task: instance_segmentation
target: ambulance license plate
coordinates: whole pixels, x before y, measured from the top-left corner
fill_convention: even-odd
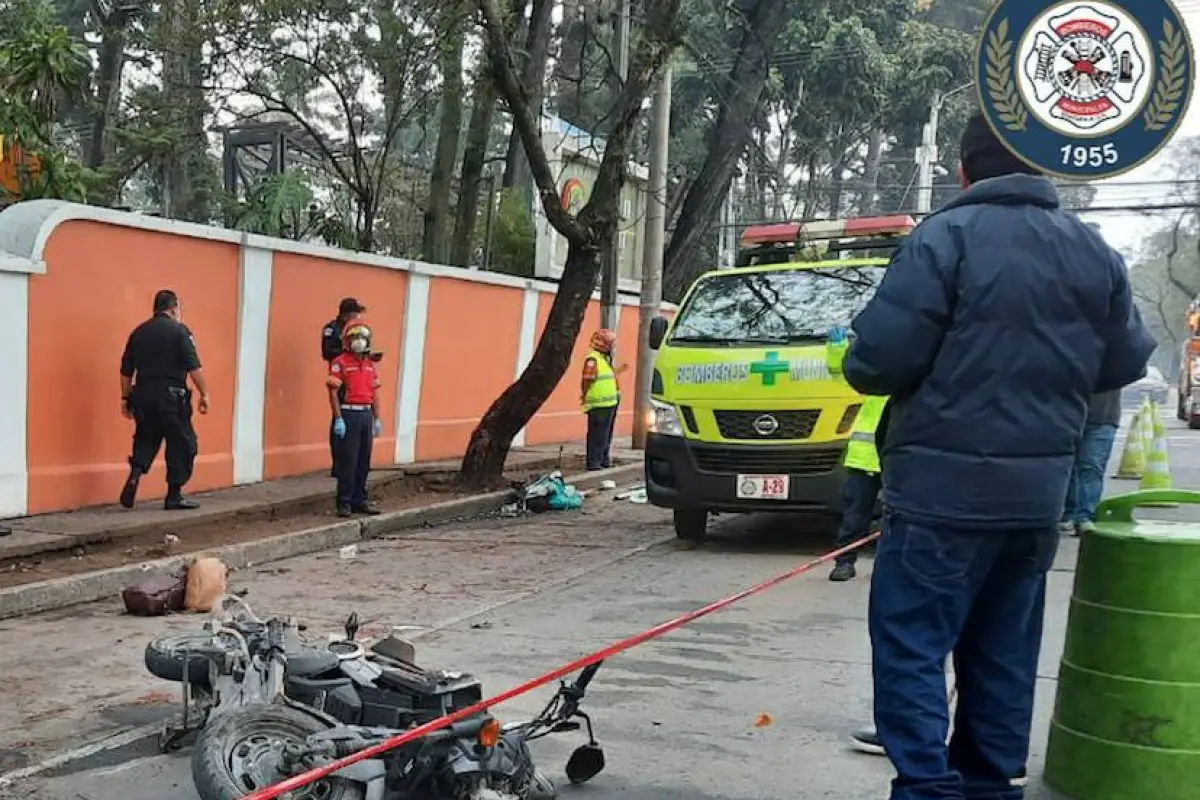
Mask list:
[[[789,475],[738,475],[737,480],[737,499],[787,500],[789,493]]]

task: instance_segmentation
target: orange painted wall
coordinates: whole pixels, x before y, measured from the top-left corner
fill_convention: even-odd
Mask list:
[[[431,279],[416,439],[416,457],[418,461],[460,457],[480,418],[497,396],[513,381],[518,353],[523,299],[522,289],[438,277]]]
[[[328,469],[330,462],[328,438],[330,413],[325,385],[326,365],[319,357],[320,326],[335,316],[340,298],[354,296],[368,308],[364,316],[373,329],[373,346],[385,354],[379,365],[382,384],[379,399],[384,434],[374,442],[373,464],[393,464],[395,450],[394,413],[408,273],[278,251],[274,255],[269,324],[264,427],[264,479],[270,479]]]
[[[237,245],[73,220],[59,226],[48,240],[45,255],[47,274],[31,276],[29,285],[28,390],[28,423],[29,513],[114,503],[126,475],[133,425],[120,414],[119,361],[130,330],[151,315],[154,292],[168,287],[179,293],[185,322],[194,333],[212,396],[212,412],[194,417],[201,451],[189,490],[196,491],[230,485],[232,481],[232,431],[239,289]],[[161,454],[139,493],[139,498],[161,497],[165,492]]]
[[[580,335],[575,342],[570,367],[550,397],[526,429],[526,445],[533,445],[582,440],[586,431],[585,420],[579,405],[579,379],[583,361],[588,349],[590,335],[600,324],[600,304],[592,300],[588,306]],[[554,296],[548,293],[541,293],[539,299],[537,337],[542,335]]]

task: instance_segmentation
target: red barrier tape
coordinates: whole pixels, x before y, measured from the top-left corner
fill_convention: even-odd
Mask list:
[[[244,796],[243,800],[272,800],[330,775],[357,762],[372,758],[504,702],[655,638],[805,573],[844,554],[851,552],[878,538],[877,532],[850,545],[833,551],[737,593],[675,618],[589,654],[495,696],[409,730],[359,751]]]

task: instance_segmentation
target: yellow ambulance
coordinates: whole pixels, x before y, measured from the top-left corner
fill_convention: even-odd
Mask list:
[[[875,293],[892,252],[916,224],[910,216],[893,216],[754,226],[743,232],[736,268],[705,273],[690,287],[673,321],[656,317],[650,330],[650,345],[657,353],[651,388],[652,416],[645,451],[646,493],[651,504],[673,510],[675,531],[682,540],[702,540],[711,514],[762,511],[839,511],[843,452],[862,399],[839,374],[831,374],[826,364],[826,343],[831,327],[847,327]]]

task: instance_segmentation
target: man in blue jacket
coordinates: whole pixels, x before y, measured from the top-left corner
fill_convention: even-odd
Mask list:
[[[1093,229],[1060,208],[1056,187],[1006,150],[978,113],[969,123],[961,143],[963,194],[920,224],[896,252],[876,295],[853,324],[854,337],[843,366],[846,379],[861,394],[892,396],[882,453],[886,518],[874,565],[869,616],[873,655],[875,718],[881,744],[897,772],[890,800],[1020,800],[1023,790],[1012,783],[1026,762],[1048,573],[1058,548],[1060,519],[1077,445],[1092,393],[1116,390],[1141,378],[1155,344],[1134,307],[1124,262]],[[944,664],[952,653],[959,695],[952,740],[947,744],[949,718]]]

